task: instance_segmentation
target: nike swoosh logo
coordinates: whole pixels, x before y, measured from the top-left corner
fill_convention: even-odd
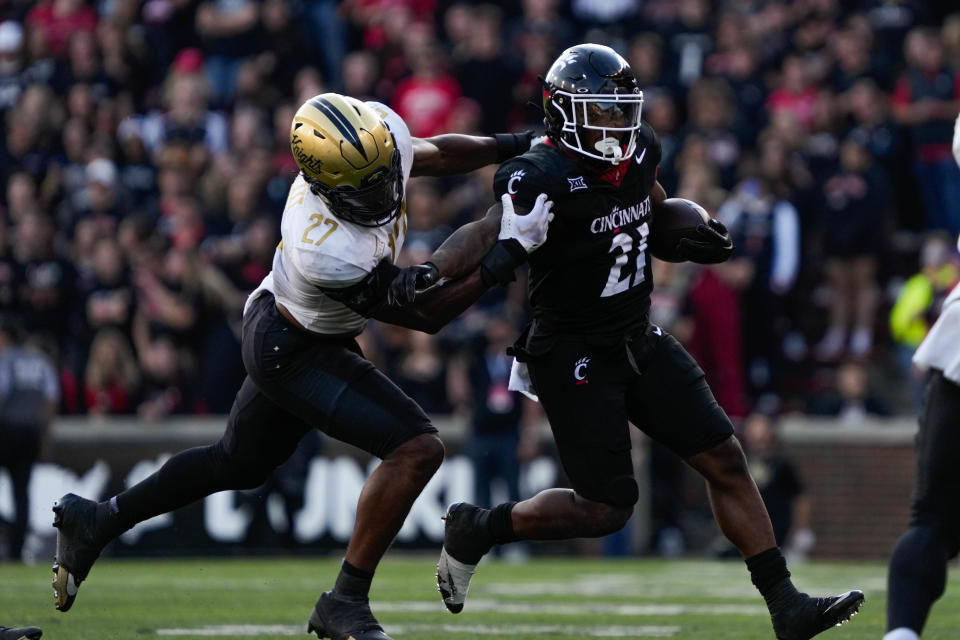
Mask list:
[[[645,156],[647,150],[648,149],[644,148],[640,155],[635,157],[635,160],[638,165],[642,164],[642,162]]]
[[[518,225],[518,233],[521,235],[525,235],[537,228],[538,225],[535,224],[525,229],[521,229]]]

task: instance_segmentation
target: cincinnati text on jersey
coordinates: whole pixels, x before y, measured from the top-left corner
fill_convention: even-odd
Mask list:
[[[649,196],[638,204],[630,207],[619,209],[615,208],[610,214],[593,219],[590,226],[591,232],[595,234],[610,231],[631,223],[638,221],[648,216],[651,205]]]

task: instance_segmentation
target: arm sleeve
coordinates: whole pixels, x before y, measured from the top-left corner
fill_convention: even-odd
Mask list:
[[[368,275],[358,282],[344,287],[335,287],[323,286],[319,287],[328,297],[343,304],[364,317],[370,317],[385,301],[388,287],[400,269],[391,263],[388,258],[383,258]]]

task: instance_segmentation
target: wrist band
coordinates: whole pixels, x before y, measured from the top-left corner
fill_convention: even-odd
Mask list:
[[[490,287],[496,284],[505,285],[515,279],[514,270],[519,266],[526,262],[528,255],[517,239],[499,240],[484,257],[480,263],[482,280]]]
[[[527,151],[531,146],[532,132],[527,131],[522,133],[498,133],[493,136],[496,141],[497,149],[496,163],[500,163],[505,160],[521,154]]]

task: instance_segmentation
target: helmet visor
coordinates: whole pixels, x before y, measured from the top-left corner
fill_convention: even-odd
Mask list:
[[[614,131],[630,131],[639,126],[640,102],[636,101],[629,102],[625,101],[600,102],[596,101],[582,102],[583,112],[582,125],[587,128],[606,129]]]
[[[641,114],[643,101],[642,92],[618,94],[579,94],[557,91],[555,95],[569,98],[569,111],[556,104],[565,118],[561,131],[561,141],[567,146],[589,157],[617,163],[632,156],[636,146],[637,135],[642,125]]]

